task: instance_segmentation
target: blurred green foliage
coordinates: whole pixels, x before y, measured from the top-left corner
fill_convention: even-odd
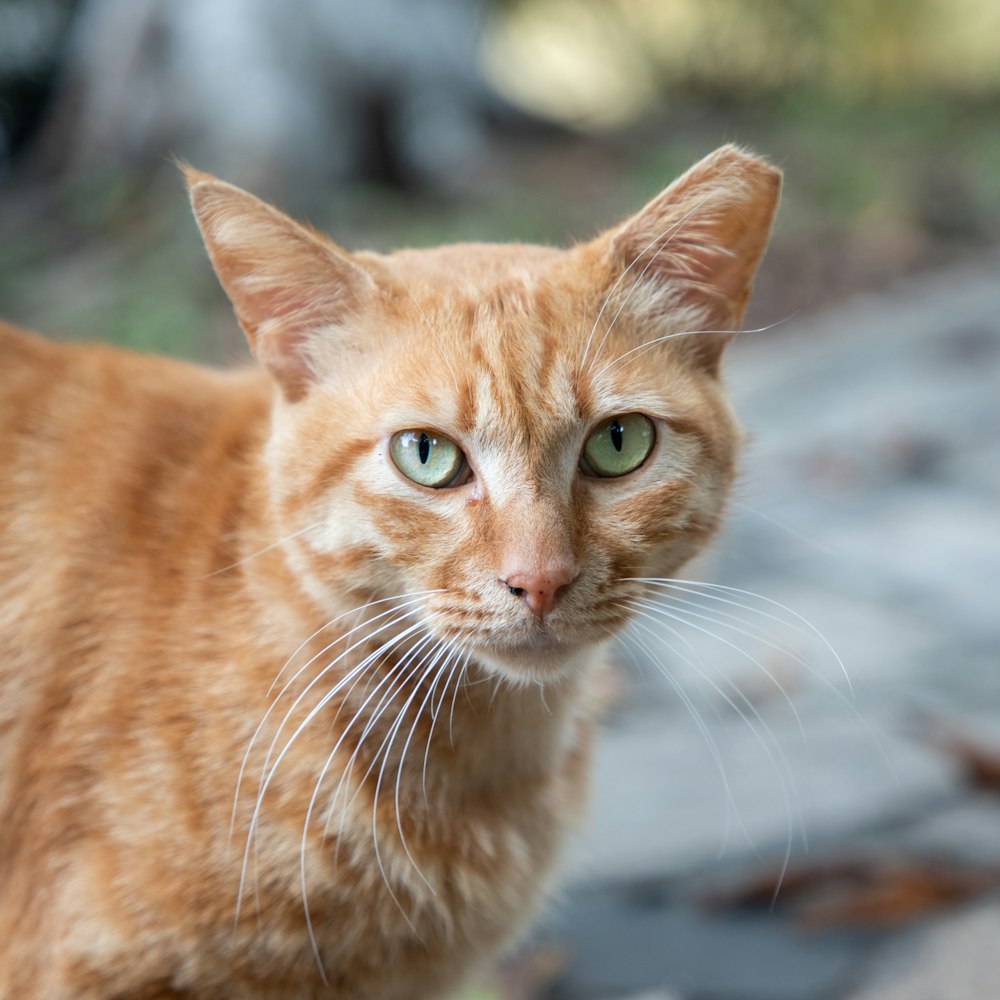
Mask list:
[[[499,83],[530,103],[558,110],[560,97],[553,89],[573,92],[566,114],[580,120],[607,118],[621,121],[664,100],[695,96],[739,104],[802,90],[854,102],[947,94],[967,96],[1000,93],[1000,5],[991,0],[724,0],[506,0],[499,28],[501,58],[490,60]],[[575,80],[589,74],[596,81],[613,82],[609,93],[593,88],[590,113]],[[620,101],[619,114],[607,101]]]

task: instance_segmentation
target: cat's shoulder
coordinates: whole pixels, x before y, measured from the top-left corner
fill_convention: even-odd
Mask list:
[[[0,418],[6,426],[12,416],[31,406],[41,395],[46,395],[63,382],[72,366],[71,351],[64,345],[22,328],[0,321]]]
[[[43,376],[49,385],[62,379],[80,383],[90,380],[116,380],[139,389],[156,388],[161,394],[174,389],[183,392],[193,388],[204,390],[216,389],[223,393],[228,389],[254,390],[266,396],[269,392],[265,377],[255,365],[222,370],[175,358],[139,352],[103,343],[55,340],[30,330],[0,320],[0,386],[35,376]]]
[[[138,369],[150,367],[149,361],[153,361],[153,367],[162,367],[158,362],[165,362],[168,368],[173,364],[166,359],[139,359],[143,356],[101,343],[86,343],[53,339],[31,330],[0,321],[0,387],[20,384],[35,377],[43,377],[48,385],[52,386],[64,378],[78,381],[89,373],[109,369]]]
[[[25,365],[43,363],[52,360],[58,349],[54,343],[35,333],[0,320],[0,374],[0,378],[12,373],[14,365],[20,364]]]
[[[265,373],[255,367],[220,370],[173,358],[145,354],[105,344],[54,340],[0,321],[0,427],[10,430],[30,428],[35,436],[41,427],[76,437],[92,432],[104,438],[149,437],[161,429],[181,426],[206,428],[234,422],[246,426],[266,423],[274,391]]]

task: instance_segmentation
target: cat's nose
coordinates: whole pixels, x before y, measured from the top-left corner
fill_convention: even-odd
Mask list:
[[[566,566],[550,568],[544,571],[534,572],[516,572],[500,579],[500,583],[506,587],[512,595],[523,600],[531,611],[540,619],[549,613],[578,574],[574,568]]]

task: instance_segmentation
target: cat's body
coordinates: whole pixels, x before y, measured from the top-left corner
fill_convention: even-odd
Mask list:
[[[573,250],[475,246],[349,257],[245,194],[201,175],[190,175],[194,205],[216,268],[266,372],[221,373],[101,347],[56,345],[0,325],[0,997],[354,997],[416,1000],[444,995],[526,924],[543,897],[560,843],[582,805],[601,645],[629,617],[630,578],[673,572],[717,527],[739,440],[717,376],[720,336],[688,332],[737,324],[776,204],[777,173],[756,159],[723,149],[620,230]],[[612,445],[649,436],[635,471],[597,474],[580,456],[610,417]],[[456,441],[455,475],[432,486],[411,478],[425,475]],[[636,258],[655,269],[637,285],[618,282]],[[702,230],[690,220],[715,196]]]

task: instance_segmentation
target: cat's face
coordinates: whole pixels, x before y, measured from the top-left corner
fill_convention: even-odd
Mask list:
[[[357,603],[416,593],[423,620],[510,677],[545,679],[568,667],[580,650],[613,634],[630,617],[625,601],[641,587],[633,578],[672,575],[715,530],[732,476],[740,436],[717,375],[724,332],[737,326],[769,228],[777,193],[777,173],[759,161],[727,149],[702,164],[625,225],[574,250],[478,245],[349,257],[240,191],[194,174],[194,202],[212,257],[253,345],[282,386],[267,454],[272,505],[290,559],[306,589],[331,610],[342,607],[346,590]]]

